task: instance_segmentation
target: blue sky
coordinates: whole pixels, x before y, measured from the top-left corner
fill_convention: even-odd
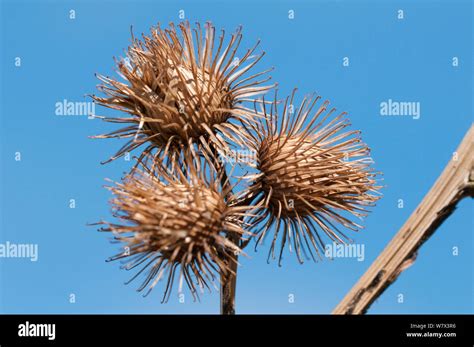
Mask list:
[[[243,48],[261,39],[261,46],[267,53],[259,68],[275,67],[272,78],[280,83],[280,95],[288,94],[294,86],[303,94],[316,91],[341,111],[347,111],[354,127],[362,130],[363,139],[371,148],[376,168],[384,173],[384,196],[364,224],[366,229],[352,238],[365,246],[365,260],[343,259],[300,265],[288,254],[281,269],[276,263],[266,264],[266,251],[249,252],[251,259],[243,259],[238,278],[237,313],[330,313],[413,211],[441,172],[472,122],[473,109],[472,92],[473,13],[471,1],[314,1],[184,2],[142,1],[1,1],[0,243],[33,243],[39,246],[39,260],[0,258],[0,312],[11,313],[218,313],[218,292],[202,296],[200,303],[193,303],[190,295],[180,304],[175,292],[167,304],[161,304],[161,287],[145,299],[134,290],[138,284],[122,285],[132,274],[120,270],[117,263],[105,263],[105,259],[117,252],[117,245],[110,244],[107,236],[85,225],[109,216],[108,193],[103,187],[106,178],[118,180],[131,164],[120,160],[104,166],[98,164],[118,150],[119,142],[111,140],[90,140],[88,136],[111,130],[111,126],[84,116],[62,117],[55,114],[55,104],[63,100],[84,101],[87,94],[96,92],[95,72],[113,76],[113,56],[121,56],[130,41],[130,25],[138,35],[157,23],[179,22],[179,11],[183,10],[190,23],[209,21],[231,33],[240,23],[244,28]],[[466,200],[423,247],[416,262],[374,303],[369,313],[473,313],[473,200]],[[420,102],[421,118],[380,116],[380,103],[388,100]],[[404,200],[404,209],[397,208],[399,198]],[[76,209],[69,208],[70,199],[75,199]],[[349,66],[343,66],[343,57],[349,57]],[[404,294],[404,303],[398,303],[398,294]],[[287,18],[289,10],[294,10],[294,19]],[[21,161],[15,161],[16,152],[21,152]],[[294,303],[288,303],[288,295],[294,295]],[[458,247],[459,255],[453,256],[453,247]],[[21,58],[21,66],[15,66],[17,56]],[[458,57],[458,66],[453,66],[453,57]],[[69,301],[71,293],[75,295],[75,304]],[[76,19],[68,18],[72,8]],[[106,114],[105,110],[97,109],[97,114]],[[397,18],[401,9],[405,18]]]

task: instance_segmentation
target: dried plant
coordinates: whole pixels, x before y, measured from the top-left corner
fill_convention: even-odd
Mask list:
[[[199,159],[192,160],[186,154],[185,167],[180,171],[171,173],[162,165],[153,173],[146,166],[130,175],[123,182],[109,188],[116,197],[111,201],[115,217],[119,219],[120,223],[101,222],[104,226],[99,230],[113,232],[116,236],[116,240],[125,244],[126,251],[113,256],[110,260],[125,259],[124,268],[128,270],[141,267],[133,279],[146,272],[143,284],[137,289],[141,291],[148,287],[147,295],[159,281],[167,274],[166,286],[163,300],[167,302],[174,278],[177,272],[181,289],[184,280],[196,298],[197,289],[210,288],[209,282],[213,282],[216,273],[226,273],[230,271],[229,263],[233,261],[229,254],[240,252],[240,248],[221,234],[223,230],[235,234],[240,238],[247,234],[242,218],[250,207],[236,205],[237,198],[230,191],[231,185],[224,190],[221,186],[223,172],[218,172],[206,162],[199,163]]]
[[[273,233],[269,256],[275,257],[275,248],[279,238],[281,242],[279,257],[280,264],[285,244],[294,249],[300,263],[309,254],[315,262],[315,253],[321,260],[325,244],[318,229],[327,235],[332,241],[343,243],[350,240],[335,224],[339,224],[354,231],[362,227],[341,213],[346,212],[357,218],[366,217],[367,207],[372,206],[379,197],[375,192],[381,187],[376,185],[375,174],[370,168],[369,148],[359,138],[360,131],[344,131],[350,124],[344,112],[334,117],[335,107],[327,113],[328,101],[317,107],[320,96],[314,95],[304,98],[299,108],[294,107],[295,89],[291,96],[286,98],[281,115],[278,114],[278,101],[276,97],[269,107],[264,101],[255,106],[255,112],[262,115],[265,121],[261,121],[253,129],[248,129],[252,139],[248,144],[256,153],[256,167],[260,173],[252,177],[254,181],[249,192],[256,197],[254,203],[260,214],[253,220],[262,224],[257,233],[256,248],[273,228]]]
[[[214,47],[215,28],[207,22],[204,34],[199,25],[192,31],[187,22],[179,24],[181,36],[171,23],[169,30],[154,28],[150,37],[143,36],[143,42],[134,38],[128,52],[129,64],[124,60],[119,61],[118,70],[127,83],[100,76],[103,83],[99,88],[107,97],[92,96],[100,105],[128,113],[130,117],[118,118],[97,117],[110,122],[124,123],[128,126],[98,138],[130,138],[110,161],[145,144],[131,173],[110,189],[115,197],[111,202],[117,222],[101,222],[103,231],[113,232],[117,240],[127,249],[110,259],[124,259],[126,269],[141,267],[135,277],[144,274],[145,278],[139,290],[148,289],[147,294],[162,278],[166,282],[163,300],[168,299],[177,273],[180,289],[185,281],[193,296],[211,284],[218,273],[221,287],[221,312],[228,315],[235,312],[234,304],[238,254],[254,239],[256,248],[270,233],[272,240],[268,257],[275,257],[275,251],[279,243],[279,264],[286,246],[295,251],[299,261],[310,257],[316,261],[325,245],[324,235],[336,242],[352,241],[339,229],[357,230],[362,227],[352,219],[365,217],[378,198],[377,173],[372,171],[368,147],[360,140],[358,131],[345,131],[349,124],[344,112],[334,117],[335,108],[327,112],[328,100],[317,107],[320,96],[309,96],[295,109],[295,90],[287,99],[267,101],[263,95],[274,86],[263,85],[269,78],[255,79],[269,71],[243,77],[264,55],[253,55],[257,45],[236,60],[242,35],[240,28],[225,45],[223,33]],[[227,153],[234,148],[247,149],[256,153],[255,163],[244,161],[255,174],[246,174],[240,179],[232,174],[237,162],[228,159]],[[249,98],[261,94],[257,99]]]
[[[142,158],[152,153],[157,158],[165,158],[167,164],[179,160],[182,149],[197,144],[202,149],[208,150],[211,144],[224,152],[228,149],[228,141],[239,143],[243,140],[242,124],[247,125],[253,122],[255,118],[252,112],[243,106],[243,102],[252,101],[251,97],[261,94],[272,88],[272,85],[264,85],[270,78],[256,79],[272,69],[246,76],[266,53],[255,54],[259,41],[240,58],[236,56],[242,38],[241,27],[231,36],[229,42],[225,44],[225,35],[223,30],[216,44],[214,27],[207,22],[204,33],[199,24],[193,31],[186,22],[179,24],[179,32],[172,23],[169,29],[162,30],[159,26],[152,29],[151,36],[143,36],[143,40],[139,40],[132,36],[132,44],[128,49],[127,58],[116,61],[119,74],[127,84],[104,76],[98,75],[103,84],[98,87],[107,97],[92,96],[95,102],[106,107],[128,113],[130,117],[98,117],[105,121],[122,124],[126,126],[108,134],[96,136],[94,138],[128,138],[129,140],[109,161],[113,160],[143,145]]]

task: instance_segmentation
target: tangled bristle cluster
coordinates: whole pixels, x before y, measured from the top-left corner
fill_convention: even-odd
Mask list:
[[[146,295],[163,279],[166,284],[163,300],[168,300],[175,278],[179,276],[179,291],[185,282],[194,297],[205,288],[209,288],[218,273],[227,286],[222,295],[229,296],[235,283],[237,256],[250,240],[255,240],[255,248],[270,235],[271,243],[268,259],[274,258],[278,248],[280,264],[286,247],[295,252],[298,260],[322,258],[327,238],[340,244],[350,241],[339,226],[355,231],[363,228],[353,220],[362,219],[379,198],[376,172],[371,169],[370,150],[360,138],[360,132],[344,130],[350,125],[344,112],[336,116],[334,107],[328,111],[329,101],[317,105],[321,97],[314,95],[303,98],[299,107],[294,107],[296,90],[284,100],[267,100],[262,95],[275,86],[265,84],[271,77],[263,77],[269,70],[247,75],[265,54],[255,54],[258,43],[238,58],[238,52],[242,38],[240,27],[225,44],[224,31],[216,41],[215,29],[209,22],[202,31],[199,23],[194,30],[185,22],[164,30],[158,26],[140,40],[133,37],[126,58],[117,62],[118,72],[124,82],[99,75],[103,84],[98,87],[106,96],[92,96],[96,103],[129,115],[117,117],[97,117],[124,127],[94,138],[124,138],[129,139],[110,161],[143,146],[134,166],[123,181],[110,188],[115,197],[111,202],[117,223],[100,222],[103,231],[112,232],[125,250],[110,259],[123,259],[125,269],[140,268],[133,279],[143,274],[144,280],[138,291],[148,288]],[[254,175],[245,173],[243,183],[225,171],[227,163],[234,169],[236,162],[226,156],[242,149],[244,163],[257,171]]]
[[[220,190],[216,182],[208,182],[194,173],[192,177],[186,176],[169,176],[163,172],[164,181],[139,171],[126,179],[124,183],[118,183],[110,189],[115,197],[111,202],[115,216],[121,223],[102,222],[105,226],[100,230],[114,233],[116,239],[124,244],[124,251],[111,258],[111,260],[126,258],[124,268],[128,270],[141,265],[140,270],[133,279],[147,270],[143,284],[138,288],[139,292],[148,287],[147,295],[163,277],[167,274],[164,302],[168,299],[175,275],[179,272],[180,284],[184,280],[194,295],[205,287],[210,288],[209,283],[214,281],[216,273],[228,273],[231,253],[240,252],[239,247],[221,235],[222,231],[237,233],[239,238],[247,233],[238,217],[243,208],[232,206],[233,197]]]
[[[180,24],[178,31],[173,24],[169,29],[162,30],[159,26],[151,30],[151,36],[143,36],[143,40],[133,38],[132,45],[128,48],[127,58],[117,63],[119,73],[125,83],[103,76],[97,76],[104,83],[98,87],[107,97],[92,96],[95,102],[103,106],[128,113],[132,117],[123,118],[97,117],[106,121],[129,125],[108,134],[96,136],[94,138],[126,138],[130,139],[109,161],[114,159],[141,146],[147,145],[141,154],[142,158],[152,153],[159,158],[179,156],[181,149],[197,144],[206,151],[211,144],[225,152],[228,147],[228,142],[242,142],[242,132],[240,124],[254,121],[254,116],[240,104],[249,97],[263,93],[273,86],[260,86],[270,79],[258,80],[254,79],[270,70],[242,78],[260,59],[264,53],[255,56],[256,45],[240,58],[235,57],[242,38],[240,27],[231,37],[227,45],[224,44],[224,31],[217,42],[217,51],[215,51],[215,28],[208,23],[203,33],[199,24],[193,31],[187,22]]]
[[[290,119],[295,91],[290,98],[286,99],[282,115],[278,116],[277,101],[273,102],[269,115],[263,102],[263,113],[270,119],[256,128],[254,141],[251,145],[257,152],[258,179],[252,188],[253,194],[258,195],[256,204],[260,207],[258,222],[265,221],[256,243],[263,241],[270,229],[275,227],[270,253],[273,257],[278,240],[281,239],[280,261],[285,244],[296,250],[299,261],[303,261],[304,256],[316,259],[313,250],[320,256],[325,244],[320,235],[321,230],[333,241],[344,243],[349,239],[336,227],[336,223],[353,230],[358,230],[361,226],[349,218],[348,214],[358,218],[366,216],[367,210],[379,197],[375,194],[378,189],[375,178],[376,174],[370,168],[369,148],[358,137],[359,131],[343,131],[349,124],[343,113],[335,117],[331,117],[335,110],[325,112],[329,102],[325,102],[313,115],[313,110],[320,97],[313,96],[305,99],[295,113],[296,120],[292,125]]]

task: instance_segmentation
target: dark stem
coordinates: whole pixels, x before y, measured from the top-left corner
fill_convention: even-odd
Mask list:
[[[238,260],[238,254],[232,253],[229,260],[227,260],[230,271],[222,272],[220,274],[220,313],[223,315],[235,315],[235,309],[236,279],[237,274]],[[211,146],[214,164],[217,169],[222,170],[222,174],[220,183],[223,190],[227,189],[226,185],[230,184],[228,176],[226,172],[225,167],[219,160],[217,149],[213,146]],[[234,244],[239,245],[240,240],[239,236],[234,233],[230,233],[226,232],[226,238],[233,242]],[[228,192],[232,195],[232,190]]]
[[[238,254],[239,253],[235,252],[230,255],[229,263],[228,265],[230,271],[224,272],[226,273],[221,273],[220,296],[220,313],[223,315],[235,315],[235,305],[236,287],[238,264]],[[235,244],[239,246],[240,238],[238,234],[232,233],[226,233],[226,237]],[[222,167],[223,172],[221,184],[223,189],[225,189],[225,182],[230,185],[230,182],[224,167]],[[228,192],[231,194],[233,192]]]
[[[230,271],[221,274],[220,302],[220,313],[223,315],[235,315],[235,298],[236,292],[237,272],[238,268],[237,264],[238,258],[238,254],[235,253],[231,255],[230,266]],[[237,244],[239,243],[239,239],[232,234],[227,234],[228,239]]]
[[[238,252],[231,253],[230,263],[228,264],[230,269],[227,273],[221,273],[221,285],[220,298],[221,314],[226,315],[235,315],[235,302],[236,288],[238,264]],[[227,233],[226,237],[242,249],[249,243],[247,242],[241,242],[241,239],[237,233]],[[237,204],[241,206],[246,206],[251,204],[255,197],[256,196],[247,196]],[[224,171],[223,183],[227,181],[227,175]]]
[[[221,272],[220,277],[220,313],[223,315],[235,315],[235,301],[238,264],[238,252],[235,252],[230,255],[230,259],[228,259],[228,266],[230,271]],[[227,189],[227,185],[231,184],[224,166],[219,160],[217,151],[215,147],[211,147],[214,155],[213,159],[215,167],[223,171],[220,183],[223,190]],[[235,233],[230,233],[226,232],[226,238],[242,249],[248,244],[246,243],[241,243],[241,239],[239,235]],[[250,205],[253,200],[254,200],[255,196],[247,196],[237,203],[242,206]],[[232,190],[231,188],[227,194],[233,194]]]

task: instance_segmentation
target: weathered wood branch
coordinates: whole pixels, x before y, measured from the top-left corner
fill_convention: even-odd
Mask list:
[[[403,226],[369,268],[334,310],[332,314],[364,314],[370,306],[399,275],[415,261],[420,248],[443,222],[455,209],[458,202],[466,196],[474,197],[474,124],[469,130],[448,164],[431,189]]]

